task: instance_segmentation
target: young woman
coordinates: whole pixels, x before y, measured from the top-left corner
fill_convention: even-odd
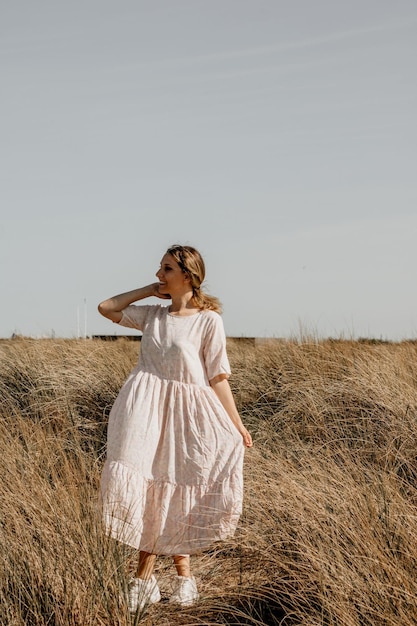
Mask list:
[[[190,555],[209,547],[213,542],[233,535],[241,512],[242,498],[242,471],[244,448],[252,446],[252,440],[237,411],[228,380],[230,372],[219,302],[200,288],[206,274],[204,263],[199,251],[189,246],[175,245],[168,249],[156,274],[158,282],[116,296],[102,302],[98,307],[101,314],[114,322],[143,332],[139,361],[122,388],[112,408],[109,419],[107,458],[103,471],[101,488],[105,525],[109,534],[140,551],[136,574],[129,584],[129,609],[133,612],[161,598],[153,571],[156,555],[172,555],[177,571],[176,583],[170,600],[187,606],[199,599],[195,581],[190,572]],[[131,304],[151,296],[172,301],[169,306]]]

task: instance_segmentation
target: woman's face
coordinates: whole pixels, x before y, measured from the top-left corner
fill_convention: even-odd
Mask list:
[[[173,256],[169,254],[165,254],[161,261],[160,269],[157,271],[156,275],[159,281],[159,292],[162,294],[171,296],[171,298],[176,295],[180,295],[190,290],[190,282],[188,277],[186,276]]]

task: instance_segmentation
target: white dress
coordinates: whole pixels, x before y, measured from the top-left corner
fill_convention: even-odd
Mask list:
[[[120,324],[143,331],[139,360],[123,386],[112,408],[109,419],[107,457],[102,476],[101,491],[105,526],[107,533],[126,544],[153,554],[192,554],[210,546],[213,542],[233,535],[241,512],[243,491],[242,476],[244,449],[242,438],[208,382],[218,374],[230,374],[224,329],[220,315],[212,311],[202,311],[190,316],[176,316],[169,313],[167,306],[141,306],[131,305],[124,310]]]

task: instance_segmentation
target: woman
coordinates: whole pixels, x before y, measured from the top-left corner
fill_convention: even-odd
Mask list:
[[[228,381],[230,370],[225,347],[225,337],[218,300],[200,289],[205,275],[204,261],[198,251],[190,246],[175,245],[168,249],[156,274],[159,282],[104,300],[98,307],[101,314],[114,322],[143,332],[139,361],[119,393],[109,417],[107,459],[102,474],[102,495],[105,525],[109,534],[140,551],[136,574],[129,584],[129,609],[133,612],[161,598],[153,571],[156,555],[172,555],[177,571],[176,584],[170,600],[188,606],[198,599],[196,584],[190,572],[190,555],[210,546],[213,542],[233,535],[241,512],[242,496],[242,470],[244,447],[252,447],[252,440],[238,414]],[[151,296],[171,300],[170,306],[154,305],[137,306],[132,303]]]

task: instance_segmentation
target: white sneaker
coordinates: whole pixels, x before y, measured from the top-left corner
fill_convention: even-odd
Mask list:
[[[170,603],[178,603],[184,606],[190,606],[196,602],[199,598],[195,578],[191,577],[176,576],[175,581],[173,592],[169,600]]]
[[[131,613],[135,613],[138,608],[141,609],[150,604],[156,603],[160,601],[161,597],[157,582],[155,576],[150,577],[152,578],[146,580],[138,578],[133,578],[129,581],[128,588],[128,608]]]

